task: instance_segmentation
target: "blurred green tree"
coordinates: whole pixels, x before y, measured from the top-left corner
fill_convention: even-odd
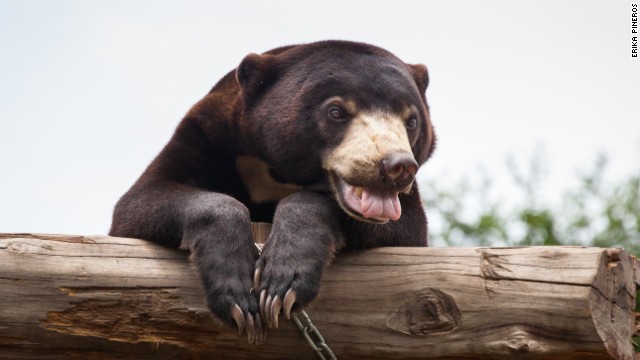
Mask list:
[[[544,245],[577,245],[607,247],[621,247],[633,254],[640,255],[640,170],[628,178],[615,183],[608,183],[604,181],[608,158],[602,154],[597,156],[594,167],[579,174],[579,186],[560,195],[560,204],[545,203],[540,195],[542,184],[547,174],[543,167],[545,160],[539,151],[535,153],[527,171],[524,175],[511,160],[507,162],[514,183],[513,194],[508,194],[509,202],[497,201],[491,180],[483,170],[479,171],[479,181],[471,183],[468,176],[454,183],[453,187],[446,188],[433,180],[427,183],[424,200],[430,219],[430,237],[433,245],[462,246],[521,246]]]

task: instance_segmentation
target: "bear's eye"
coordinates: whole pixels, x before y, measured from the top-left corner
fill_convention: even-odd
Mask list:
[[[407,129],[412,130],[414,130],[417,126],[417,120],[416,116],[412,116],[407,120],[406,125],[405,125]]]
[[[346,120],[346,117],[344,112],[340,107],[336,106],[331,106],[328,111],[328,114],[332,120],[337,121],[342,121]]]

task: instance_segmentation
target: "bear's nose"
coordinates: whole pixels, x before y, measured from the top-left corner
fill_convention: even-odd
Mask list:
[[[404,187],[410,184],[413,180],[419,167],[412,154],[402,152],[400,153],[396,153],[388,154],[382,161],[382,173],[385,178],[393,183],[397,187]]]

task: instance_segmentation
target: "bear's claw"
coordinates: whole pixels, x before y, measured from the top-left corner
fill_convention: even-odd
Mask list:
[[[282,301],[277,295],[273,298],[271,308],[271,320],[273,327],[278,328],[278,321],[279,315],[282,309]]]
[[[259,268],[257,268],[254,273],[253,282],[253,289],[258,290],[260,285],[261,277],[261,269]]]
[[[264,308],[259,309],[261,310],[261,314],[266,322],[268,327],[271,328],[272,326],[272,317],[271,310],[272,300],[272,296],[268,295],[265,302],[264,307]]]
[[[259,303],[259,310],[260,314],[264,315],[264,310],[266,299],[266,289],[263,289],[260,294]]]
[[[242,335],[245,330],[247,334],[247,340],[249,344],[255,343],[257,345],[261,345],[266,339],[266,327],[263,326],[261,317],[259,313],[253,314],[249,312],[245,314],[241,309],[237,302],[231,309],[231,316],[238,328],[238,336]]]
[[[271,295],[267,295],[267,290],[263,289],[260,294],[259,306],[259,310],[268,328],[272,327],[279,328],[279,315],[283,310],[287,319],[291,319],[291,312],[296,300],[296,291],[290,288],[285,294],[284,301],[276,294],[273,298]]]
[[[256,333],[257,335],[255,344],[258,345],[263,344],[266,339],[267,332],[267,328],[263,328],[262,320],[259,313],[256,313],[255,318],[255,323]]]
[[[266,338],[266,328],[263,328],[261,318],[259,314],[255,314],[255,316],[248,312],[245,315],[237,303],[231,308],[231,315],[238,328],[238,336],[240,336],[246,329],[248,344],[254,343],[258,345],[264,342]]]
[[[243,333],[244,329],[244,316],[242,311],[238,304],[234,304],[232,308],[231,313],[232,317],[236,323],[238,328],[238,334],[239,336]]]
[[[247,339],[249,344],[252,344],[254,341],[256,333],[255,325],[253,317],[250,313],[246,313],[246,318],[245,320],[247,324],[246,328],[247,332]]]
[[[291,319],[291,310],[296,301],[296,291],[290,288],[287,292],[284,299],[284,312],[287,319]]]

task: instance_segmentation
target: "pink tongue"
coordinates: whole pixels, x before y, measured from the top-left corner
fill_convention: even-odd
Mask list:
[[[374,218],[386,220],[398,220],[401,215],[401,207],[397,192],[372,192],[364,187],[360,201],[361,213],[365,218]]]

